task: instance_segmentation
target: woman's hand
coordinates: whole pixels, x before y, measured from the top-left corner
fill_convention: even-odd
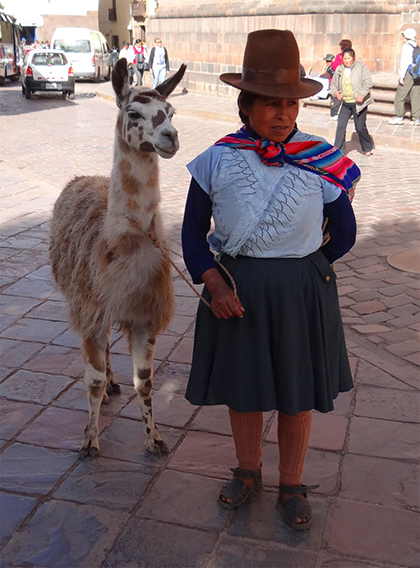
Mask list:
[[[356,99],[357,104],[358,103],[362,103],[364,99],[363,95],[358,95]]]
[[[216,268],[211,268],[202,274],[202,279],[211,295],[211,309],[216,318],[221,319],[228,319],[232,317],[242,318],[244,313],[244,309],[238,297],[235,297],[233,291],[226,283]]]
[[[338,100],[342,100],[343,96],[341,91],[337,91],[335,94],[335,96]]]

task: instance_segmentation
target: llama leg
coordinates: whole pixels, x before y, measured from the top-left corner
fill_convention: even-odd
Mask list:
[[[153,384],[153,360],[155,337],[149,334],[147,327],[136,326],[131,330],[129,340],[133,362],[134,376],[133,378],[135,390],[136,390],[144,424],[145,434],[144,445],[150,452],[156,454],[165,453],[169,453],[169,448],[160,436],[154,421],[152,409],[152,397],[151,392]]]
[[[88,391],[89,409],[88,423],[85,429],[85,433],[80,452],[80,457],[83,459],[89,456],[93,458],[99,453],[98,430],[98,422],[101,403],[106,390],[107,379],[106,370],[106,358],[107,336],[104,334],[99,336],[84,339],[83,344],[83,353],[85,361],[85,372],[84,379],[86,387]]]
[[[110,331],[109,329],[106,351],[106,371],[107,383],[106,394],[110,396],[114,393],[120,394],[121,390],[120,385],[116,382],[114,373],[112,369],[110,355]]]

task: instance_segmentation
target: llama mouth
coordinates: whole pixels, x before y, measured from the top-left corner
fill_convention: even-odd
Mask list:
[[[158,146],[155,146],[155,149],[158,154],[163,158],[170,158],[174,156],[178,150],[179,149],[175,147],[170,150],[166,150]]]

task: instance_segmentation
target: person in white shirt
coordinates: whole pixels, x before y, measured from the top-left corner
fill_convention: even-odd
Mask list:
[[[153,89],[158,85],[165,81],[167,73],[170,71],[169,64],[169,60],[168,53],[165,47],[163,47],[163,41],[159,38],[155,38],[155,46],[151,50],[149,60],[149,65],[152,70],[153,78]]]
[[[402,48],[400,61],[399,78],[398,85],[394,101],[394,112],[395,116],[389,121],[389,125],[402,125],[404,122],[404,116],[405,112],[404,105],[404,101],[409,94],[411,101],[412,119],[410,124],[420,126],[420,83],[415,82],[408,71],[408,67],[413,61],[413,52],[417,45],[416,38],[416,30],[413,28],[408,28],[401,32],[405,42]]]
[[[119,59],[125,58],[127,61],[127,66],[129,77],[129,83],[131,86],[133,82],[134,70],[133,64],[135,63],[135,57],[134,48],[128,42],[124,42],[121,50],[119,55]]]

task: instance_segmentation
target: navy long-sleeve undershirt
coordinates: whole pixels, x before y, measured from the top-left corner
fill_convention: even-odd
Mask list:
[[[211,251],[207,239],[207,235],[210,229],[212,213],[212,203],[210,198],[194,178],[192,178],[187,199],[182,229],[182,244],[185,263],[194,283],[199,284],[203,282],[201,276],[205,271],[217,266],[214,260],[214,255]],[[346,194],[342,191],[340,195],[335,201],[324,205],[324,216],[329,218],[327,229],[331,237],[329,242],[321,249],[331,264],[350,250],[354,244],[356,236],[356,222],[352,206]]]

